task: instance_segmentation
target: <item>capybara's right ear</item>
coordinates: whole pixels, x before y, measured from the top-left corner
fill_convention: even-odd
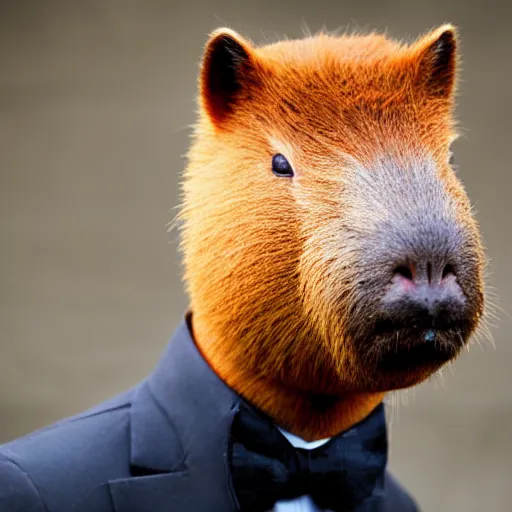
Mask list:
[[[457,75],[458,60],[457,43],[457,31],[455,27],[449,24],[445,24],[419,39],[413,46],[413,57],[417,70],[418,82],[428,94],[439,98],[443,97],[447,98],[451,96],[455,87]]]
[[[206,47],[203,58],[200,79],[200,90],[202,106],[208,114],[215,125],[220,126],[231,113],[244,88],[254,81],[255,67],[255,58],[251,45],[233,30],[224,28],[216,30],[212,33]]]

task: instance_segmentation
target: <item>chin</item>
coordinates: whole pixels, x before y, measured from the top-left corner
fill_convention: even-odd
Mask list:
[[[426,379],[447,363],[455,359],[468,342],[473,329],[471,325],[458,324],[453,326],[447,326],[440,329],[431,328],[403,327],[399,329],[389,330],[377,328],[373,336],[368,337],[372,342],[359,343],[358,351],[358,361],[364,361],[363,366],[368,369],[363,379],[367,391],[388,391],[410,387]]]

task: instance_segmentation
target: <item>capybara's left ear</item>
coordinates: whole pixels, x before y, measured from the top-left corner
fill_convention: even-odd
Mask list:
[[[458,58],[457,45],[457,32],[454,26],[448,24],[442,26],[422,37],[415,43],[411,46],[412,54],[412,58],[416,69],[416,73],[417,84],[424,89],[427,94],[434,97],[449,97],[453,94],[456,83]]]
[[[217,126],[221,125],[233,110],[239,97],[254,83],[256,71],[256,59],[251,44],[234,31],[226,28],[216,30],[212,33],[205,49],[200,78],[200,89],[202,105],[212,121]]]

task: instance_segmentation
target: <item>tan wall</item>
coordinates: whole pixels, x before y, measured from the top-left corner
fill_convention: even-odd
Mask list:
[[[303,20],[312,29],[346,27],[386,29],[393,36],[412,36],[448,20],[460,25],[465,59],[459,112],[466,136],[455,145],[461,175],[475,203],[492,262],[492,282],[497,288],[503,309],[510,312],[512,299],[510,221],[512,212],[510,154],[512,36],[509,29],[512,9],[506,2],[437,0],[417,2],[403,0],[215,1],[40,1],[1,0],[0,13],[0,440],[7,440],[66,415],[72,414],[136,383],[150,371],[186,307],[175,237],[166,235],[166,226],[177,203],[177,185],[193,119],[197,64],[208,31],[227,23],[256,41],[301,35]],[[427,511],[510,511],[508,495],[512,456],[512,415],[510,319],[503,314],[500,329],[494,331],[497,349],[475,347],[457,362],[455,375],[447,368],[443,386],[438,378],[409,393],[409,405],[400,407],[392,426],[392,466]]]

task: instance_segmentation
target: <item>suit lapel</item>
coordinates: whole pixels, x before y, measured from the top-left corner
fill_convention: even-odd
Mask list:
[[[183,323],[173,336],[166,352],[152,375],[138,387],[131,404],[130,419],[131,436],[130,455],[132,477],[108,481],[114,511],[119,512],[184,512],[201,511],[232,512],[237,510],[236,498],[231,488],[231,477],[228,469],[227,452],[231,425],[240,398],[217,377],[199,353],[192,339],[187,325]]]

